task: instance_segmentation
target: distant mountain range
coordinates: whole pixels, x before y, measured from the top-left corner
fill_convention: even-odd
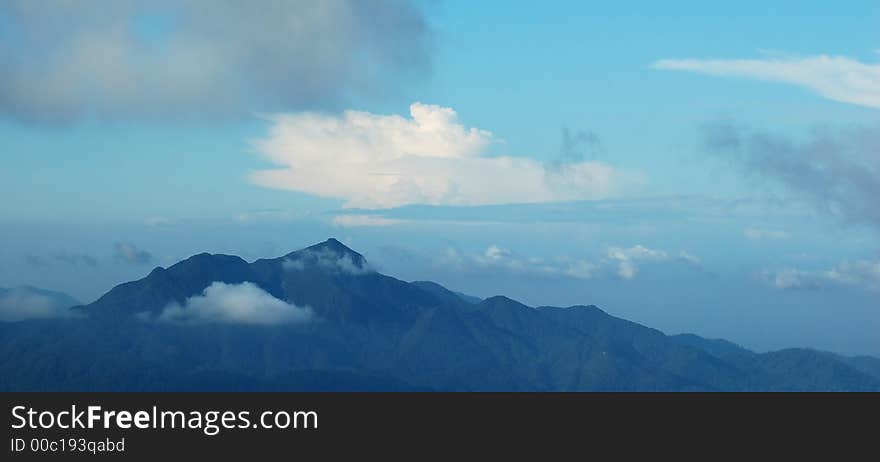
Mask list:
[[[611,315],[594,306],[530,307],[500,295],[483,300],[452,291],[429,281],[405,282],[373,271],[364,257],[333,238],[278,258],[247,262],[237,256],[198,254],[167,268],[156,268],[142,279],[118,285],[93,303],[72,307],[67,316],[0,323],[0,390],[312,390],[409,391],[413,390],[508,391],[880,391],[880,360],[868,357],[846,357],[808,349],[791,349],[759,354],[723,340],[710,340],[691,334],[673,336]]]

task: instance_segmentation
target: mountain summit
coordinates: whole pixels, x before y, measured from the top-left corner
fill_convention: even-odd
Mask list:
[[[236,256],[201,253],[166,268],[158,267],[142,279],[118,285],[93,303],[75,309],[88,315],[49,320],[0,322],[0,390],[435,390],[564,391],[816,390],[831,391],[880,390],[880,379],[873,358],[847,358],[801,348],[760,354],[726,343],[690,335],[669,337],[660,331],[612,316],[594,306],[533,308],[501,295],[483,300],[461,294],[429,281],[405,282],[374,271],[363,256],[333,238],[321,243],[279,257],[248,262]]]

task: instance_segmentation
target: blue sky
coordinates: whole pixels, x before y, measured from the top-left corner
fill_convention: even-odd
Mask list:
[[[552,2],[387,2],[365,9],[356,2],[267,2],[261,12],[231,2],[198,11],[199,2],[108,5],[101,1],[39,8],[32,2],[11,2],[0,9],[0,92],[0,226],[0,287],[28,284],[63,291],[88,302],[116,284],[202,251],[234,253],[249,259],[278,255],[336,235],[385,272],[406,279],[431,279],[483,297],[502,292],[531,304],[597,304],[607,311],[673,333],[686,331],[729,339],[756,349],[808,346],[850,353],[879,354],[880,212],[873,202],[880,180],[880,53],[880,6],[873,2]]]

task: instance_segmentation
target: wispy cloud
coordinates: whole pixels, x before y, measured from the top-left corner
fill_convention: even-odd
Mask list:
[[[267,137],[256,142],[255,149],[263,158],[279,166],[274,169],[258,171],[251,175],[252,181],[265,187],[299,191],[323,197],[342,199],[346,208],[387,208],[410,204],[465,205],[524,203],[603,198],[617,194],[636,180],[606,164],[594,161],[571,162],[550,166],[526,157],[487,157],[484,152],[493,139],[491,132],[462,125],[453,109],[418,103],[410,106],[410,118],[348,110],[339,117],[312,113],[282,114],[271,116],[272,126]]]
[[[744,236],[752,240],[777,240],[786,239],[790,236],[786,231],[753,227],[746,227],[743,232]]]
[[[808,289],[819,289],[837,286],[854,286],[874,290],[880,290],[880,261],[858,260],[856,261],[845,261],[830,269],[822,270],[806,270],[794,268],[786,268],[774,270],[765,269],[758,273],[757,277],[762,282],[772,287],[785,290]]]
[[[237,284],[228,284],[214,281],[202,294],[188,298],[184,304],[173,303],[166,307],[158,318],[158,321],[184,323],[212,323],[266,325],[301,324],[311,321],[315,316],[310,307],[299,307],[274,297],[255,284],[248,282]]]
[[[348,214],[341,215],[338,215],[333,218],[332,223],[336,226],[348,228],[351,227],[382,227],[405,223],[405,220],[385,218],[385,217],[378,215]]]
[[[81,265],[91,267],[97,267],[99,263],[97,258],[87,254],[64,251],[58,251],[51,254],[47,257],[35,254],[28,254],[24,256],[25,263],[31,266],[40,267],[46,267],[52,262],[57,262],[69,265],[77,266]]]
[[[58,252],[52,255],[52,259],[61,262],[72,265],[79,265],[81,264],[86,266],[95,267],[99,264],[96,258],[86,254],[63,252]]]
[[[692,266],[700,266],[700,259],[688,252],[682,250],[676,254],[639,245],[628,247],[609,247],[602,256],[594,258],[575,258],[568,256],[546,257],[530,257],[522,256],[511,250],[491,244],[481,255],[465,255],[452,248],[448,248],[436,261],[438,265],[452,268],[458,271],[475,272],[491,270],[523,275],[547,277],[562,277],[587,280],[605,277],[614,277],[627,280],[636,278],[641,265],[649,263],[676,262]]]
[[[741,77],[786,83],[809,89],[829,99],[842,102],[875,108],[880,108],[880,64],[868,64],[848,57],[819,55],[806,57],[791,57],[768,59],[706,59],[667,59],[656,61],[651,66],[657,69],[687,71],[718,76]]]

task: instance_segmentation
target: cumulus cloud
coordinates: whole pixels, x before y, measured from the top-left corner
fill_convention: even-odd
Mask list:
[[[880,108],[880,64],[868,64],[848,57],[820,55],[805,57],[790,57],[767,59],[710,60],[690,59],[671,59],[656,61],[651,65],[656,69],[688,71],[718,76],[743,77],[792,84],[809,89],[831,100],[875,108]]]
[[[117,242],[114,247],[115,251],[115,258],[119,261],[134,264],[146,264],[152,261],[153,257],[151,253],[140,249],[133,244],[126,242]]]
[[[695,266],[700,264],[700,259],[684,250],[674,255],[661,250],[651,249],[641,245],[626,248],[618,247],[608,248],[603,256],[592,259],[575,258],[568,256],[559,256],[551,258],[535,257],[524,257],[510,250],[492,244],[480,255],[464,255],[452,248],[448,248],[437,260],[439,265],[453,268],[458,271],[502,271],[521,275],[563,277],[586,280],[610,276],[628,280],[635,278],[639,270],[639,265],[652,262],[677,262]]]
[[[142,2],[134,0],[51,1],[47,0],[11,0],[0,3],[0,23],[4,29],[0,43],[0,113],[27,121],[67,121],[82,116],[157,118],[177,115],[234,114],[260,109],[269,110],[327,107],[354,95],[376,95],[391,89],[392,74],[421,72],[430,67],[430,31],[416,1],[400,0],[369,2],[354,0],[264,0],[257,4],[240,0],[195,0]]]
[[[775,270],[763,269],[757,276],[760,281],[772,287],[785,290],[804,289],[819,289],[837,286],[851,286],[860,287],[872,290],[880,290],[880,261],[859,260],[855,261],[844,261],[830,269],[816,271],[791,268],[786,268]]]
[[[309,268],[315,267],[326,272],[356,276],[368,274],[375,272],[371,266],[362,258],[357,258],[348,253],[340,253],[334,252],[328,249],[323,248],[318,250],[308,249],[298,252],[296,256],[286,259],[282,264],[284,269],[292,271],[303,271]]]
[[[78,304],[76,300],[62,294],[40,290],[29,287],[20,287],[11,289],[0,289],[0,322],[12,322],[30,319],[42,319],[72,317],[72,312],[68,309]]]
[[[863,127],[843,129],[824,127],[814,129],[806,139],[800,140],[772,133],[754,132],[726,123],[717,123],[703,127],[703,143],[708,151],[728,160],[752,177],[770,181],[809,200],[821,209],[849,222],[880,226],[880,155],[880,127],[867,128]]]
[[[250,179],[257,184],[271,188],[299,191],[323,197],[342,199],[346,208],[385,208],[413,204],[452,205],[475,205],[540,202],[603,198],[618,194],[631,178],[600,162],[588,161],[549,165],[525,157],[487,157],[484,152],[493,139],[491,132],[462,125],[453,109],[414,102],[410,107],[410,118],[393,115],[378,115],[357,111],[346,111],[340,117],[313,113],[281,114],[269,117],[272,123],[267,137],[255,142],[255,150],[278,168],[253,172]]]
[[[755,240],[774,240],[787,239],[789,236],[787,232],[780,230],[767,229],[752,227],[746,227],[743,232],[748,239]]]
[[[379,215],[349,214],[335,216],[332,221],[335,226],[343,227],[347,228],[352,227],[381,227],[399,224],[405,222],[405,220],[387,218]]]
[[[220,282],[214,282],[199,295],[188,298],[184,304],[173,303],[167,306],[159,316],[158,321],[186,323],[213,323],[263,325],[301,324],[311,321],[315,317],[310,307],[299,307],[274,297],[253,283],[228,284]]]

